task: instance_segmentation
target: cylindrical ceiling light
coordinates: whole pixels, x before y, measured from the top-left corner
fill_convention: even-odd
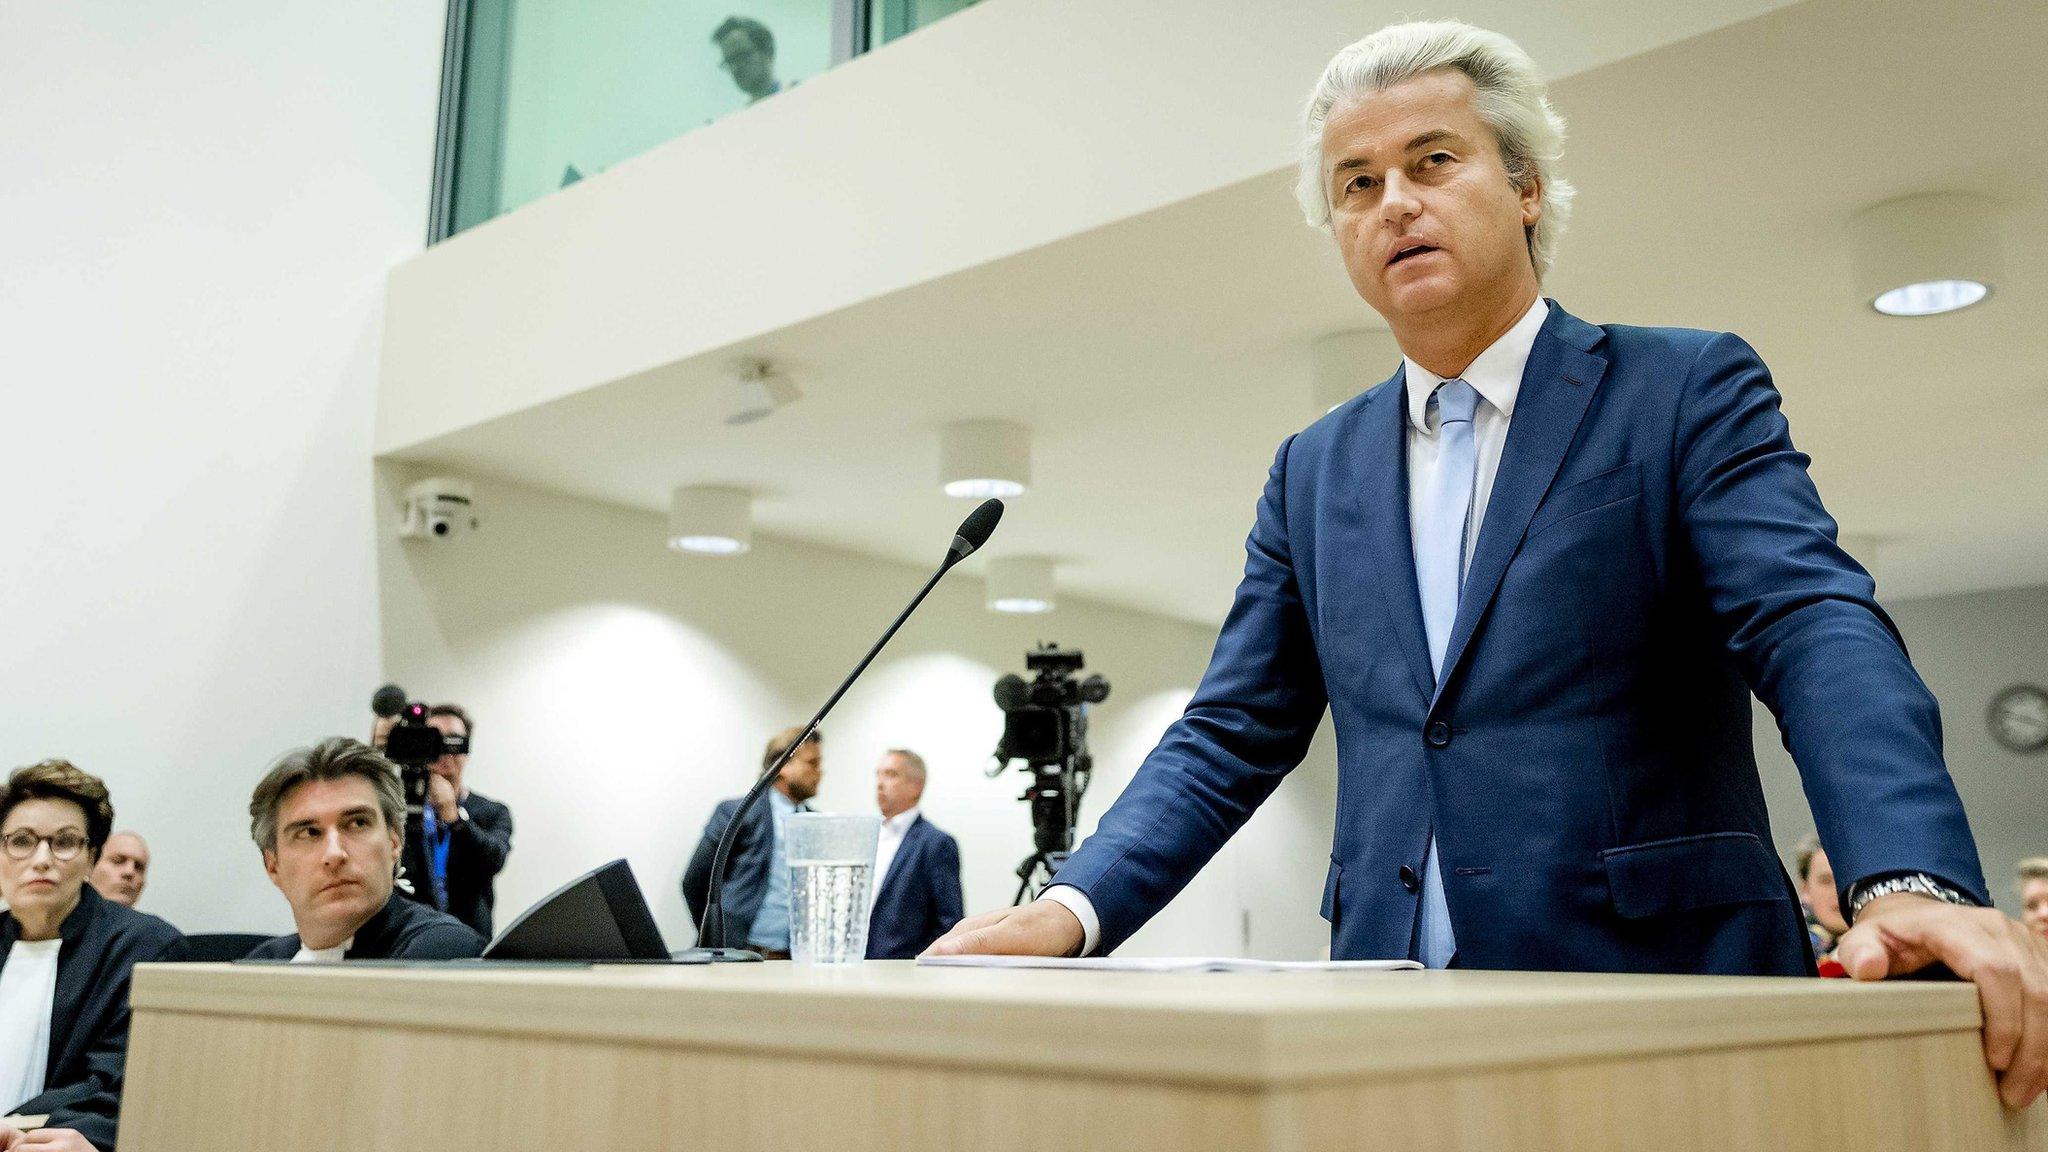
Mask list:
[[[715,555],[733,555],[747,552],[751,545],[751,495],[743,489],[718,486],[690,486],[674,489],[671,502],[668,546],[678,551]]]
[[[1863,210],[1849,222],[1858,297],[1881,313],[1894,316],[1923,316],[1955,311],[1985,299],[2004,270],[1997,204],[1978,196],[1956,193],[1935,193],[1895,199]]]
[[[991,559],[986,576],[986,607],[993,611],[1009,613],[1043,613],[1052,611],[1055,606],[1055,565],[1051,559],[1032,557],[1002,557]]]
[[[1402,353],[1391,332],[1383,329],[1336,332],[1316,339],[1312,344],[1312,401],[1316,415],[1325,414],[1389,377],[1401,365]]]
[[[978,499],[1015,497],[1025,492],[1030,480],[1030,432],[1025,426],[1011,421],[989,419],[955,423],[943,429],[941,437],[941,480],[947,496]]]

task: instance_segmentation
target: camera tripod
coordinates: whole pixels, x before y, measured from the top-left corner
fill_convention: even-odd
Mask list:
[[[1045,883],[1049,885],[1072,853],[1062,850],[1049,852],[1043,851],[1035,852],[1021,863],[1016,872],[1020,879],[1020,886],[1013,902],[1013,906],[1022,906],[1032,892],[1034,875],[1042,868],[1045,875]]]

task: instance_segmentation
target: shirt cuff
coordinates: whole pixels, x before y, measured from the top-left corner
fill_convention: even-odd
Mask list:
[[[1084,939],[1078,955],[1087,957],[1095,952],[1100,938],[1100,927],[1099,918],[1088,896],[1075,887],[1068,885],[1052,885],[1042,892],[1039,899],[1052,901],[1068,909],[1080,922],[1084,931]]]

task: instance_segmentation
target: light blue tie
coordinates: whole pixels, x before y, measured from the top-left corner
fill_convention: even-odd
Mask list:
[[[1479,396],[1469,383],[1454,379],[1441,384],[1433,398],[1438,410],[1439,449],[1434,469],[1428,479],[1421,517],[1415,532],[1415,563],[1425,630],[1434,673],[1439,681],[1463,583],[1477,475],[1473,420]],[[1418,957],[1429,968],[1447,967],[1457,947],[1445,897],[1441,868],[1433,832],[1425,861],[1417,935]]]

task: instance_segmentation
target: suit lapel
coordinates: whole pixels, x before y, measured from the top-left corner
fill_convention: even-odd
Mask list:
[[[1351,514],[1365,541],[1355,560],[1364,579],[1378,588],[1392,633],[1425,700],[1431,693],[1432,681],[1412,549],[1406,455],[1405,367],[1373,391],[1356,414],[1353,432],[1342,438],[1354,460],[1339,473],[1355,479]]]
[[[1436,694],[1453,676],[1477,626],[1491,602],[1537,508],[1555,478],[1609,362],[1590,351],[1604,337],[1600,330],[1570,315],[1554,303],[1532,347],[1473,558],[1466,577]]]

